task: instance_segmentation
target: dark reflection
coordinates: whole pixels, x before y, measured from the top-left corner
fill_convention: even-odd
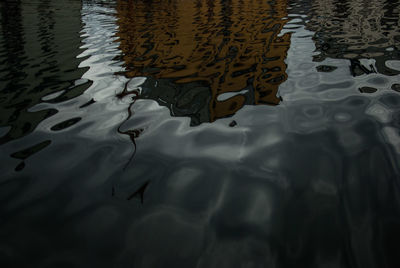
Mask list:
[[[376,73],[376,71],[372,64],[369,64],[369,66],[366,66],[361,63],[358,59],[350,59],[350,71],[353,77],[361,75],[366,74]]]
[[[75,118],[73,118],[66,120],[51,127],[51,130],[55,131],[59,131],[67,128],[75,124],[81,120],[83,118],[77,117]]]
[[[2,38],[0,44],[0,126],[10,126],[11,128],[8,133],[0,138],[0,144],[4,144],[11,140],[19,138],[32,132],[40,122],[56,113],[56,109],[48,109],[32,112],[28,109],[43,101],[45,96],[58,92],[63,92],[58,97],[47,101],[57,102],[76,97],[86,90],[90,82],[82,83],[75,83],[76,80],[81,78],[86,69],[77,68],[82,59],[75,58],[83,51],[78,48],[81,44],[80,34],[81,26],[80,16],[81,2],[73,0],[57,1],[42,0],[38,1],[31,1],[21,7],[21,1],[0,1]]]
[[[133,198],[140,198],[142,205],[144,201],[144,193],[150,182],[151,181],[146,181],[139,189],[129,196],[128,196],[127,200],[131,200]]]
[[[24,160],[29,157],[33,154],[39,151],[48,146],[51,142],[52,141],[49,140],[42,142],[30,147],[20,151],[11,154],[12,157],[19,159]]]
[[[85,108],[95,103],[95,101],[93,98],[91,99],[87,102],[79,107],[80,108]]]
[[[319,65],[321,66],[317,66],[317,71],[320,72],[331,72],[337,69],[338,68],[334,66],[324,65]]]
[[[2,51],[5,55],[2,59],[2,64],[0,82],[9,81],[11,87],[14,87],[20,83],[21,83],[25,75],[22,70],[23,64],[22,62],[25,57],[24,47],[25,41],[23,35],[23,30],[21,12],[21,5],[20,1],[15,1],[8,0],[0,2],[1,12],[1,25],[3,40]],[[1,90],[6,91],[6,88]]]
[[[129,82],[128,82],[126,83],[125,83],[123,91],[117,95],[118,99],[122,99],[126,97],[130,97],[131,101],[128,107],[128,115],[124,121],[119,125],[117,129],[118,133],[125,135],[127,135],[132,143],[133,147],[133,151],[128,161],[124,167],[125,170],[131,161],[136,153],[137,148],[135,139],[139,137],[139,136],[143,130],[143,129],[122,130],[123,124],[131,118],[133,114],[131,109],[136,100],[138,99],[139,93],[138,91],[130,91],[128,90],[128,86]]]
[[[372,87],[365,87],[367,86],[359,88],[359,91],[363,93],[373,93],[377,91],[377,89]]]
[[[30,147],[17,152],[11,154],[11,157],[22,160],[22,162],[16,166],[15,170],[18,171],[22,170],[25,166],[24,160],[25,160],[32,155],[40,151],[52,143],[51,142],[50,140],[46,140]]]
[[[391,86],[392,90],[399,92],[400,92],[400,84],[394,84]]]
[[[327,58],[337,58],[350,59],[350,69],[353,76],[378,72],[387,75],[398,75],[400,72],[389,68],[385,65],[385,61],[389,59],[396,59],[400,58],[400,44],[399,21],[398,19],[400,14],[399,1],[388,0],[384,1],[379,0],[367,1],[358,0],[352,1],[343,0],[339,1],[335,0],[330,0],[326,1],[301,1],[302,4],[300,9],[306,5],[310,7],[308,11],[309,19],[307,25],[308,29],[315,32],[314,39],[317,50],[321,53],[313,57],[317,61],[322,61]],[[376,71],[370,63],[360,63],[359,59],[371,59],[375,60]]]
[[[290,34],[278,36],[286,20],[282,18],[286,16],[286,1],[269,2],[265,1],[246,1],[232,0],[208,1],[204,0],[194,1],[149,1],[132,0],[128,1],[118,1],[117,11],[119,30],[118,35],[126,70],[123,74],[129,77],[145,76],[150,77],[144,85],[140,97],[156,100],[159,104],[169,108],[173,116],[190,116],[192,125],[197,125],[203,122],[212,122],[219,118],[230,116],[247,104],[256,105],[260,104],[277,105],[281,101],[277,95],[278,87],[287,77],[285,59],[290,43]]]

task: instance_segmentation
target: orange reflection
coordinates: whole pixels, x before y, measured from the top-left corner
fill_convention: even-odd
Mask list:
[[[196,82],[207,84],[210,89],[208,101],[208,121],[232,115],[246,104],[264,104],[277,105],[281,101],[277,96],[278,86],[287,79],[285,59],[290,43],[290,34],[278,36],[287,20],[283,19],[286,15],[286,0],[277,0],[273,5],[265,1],[223,0],[219,1],[203,0],[192,1],[184,0],[154,1],[131,0],[118,2],[117,11],[119,30],[118,35],[127,77],[151,76],[157,79],[171,79],[177,84],[184,84]],[[230,92],[241,92],[236,95],[224,98],[223,94]]]

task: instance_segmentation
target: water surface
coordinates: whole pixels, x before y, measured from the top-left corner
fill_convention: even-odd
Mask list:
[[[399,166],[400,146],[400,112],[399,1],[253,1],[249,0],[193,1],[176,0],[166,1],[55,1],[1,1],[0,70],[0,261],[3,267],[363,267],[399,267],[398,250],[400,218]]]

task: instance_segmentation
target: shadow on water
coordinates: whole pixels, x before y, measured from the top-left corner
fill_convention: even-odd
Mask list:
[[[279,104],[278,86],[287,79],[285,58],[290,45],[290,34],[278,35],[286,22],[286,1],[267,2],[263,1],[246,2],[242,1],[143,1],[131,0],[129,1],[118,1],[117,13],[119,29],[118,34],[123,63],[127,70],[122,73],[128,78],[142,76],[148,77],[142,88],[140,98],[155,100],[161,105],[169,108],[172,116],[186,116],[191,118],[191,125],[195,126],[205,122],[212,122],[220,118],[231,116],[245,105],[275,105]]]

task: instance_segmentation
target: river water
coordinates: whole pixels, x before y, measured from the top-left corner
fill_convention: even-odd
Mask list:
[[[399,267],[400,215],[400,2],[395,0],[378,1],[256,0],[181,0],[159,1],[129,0],[94,1],[4,0],[0,5],[0,267],[373,267]]]

